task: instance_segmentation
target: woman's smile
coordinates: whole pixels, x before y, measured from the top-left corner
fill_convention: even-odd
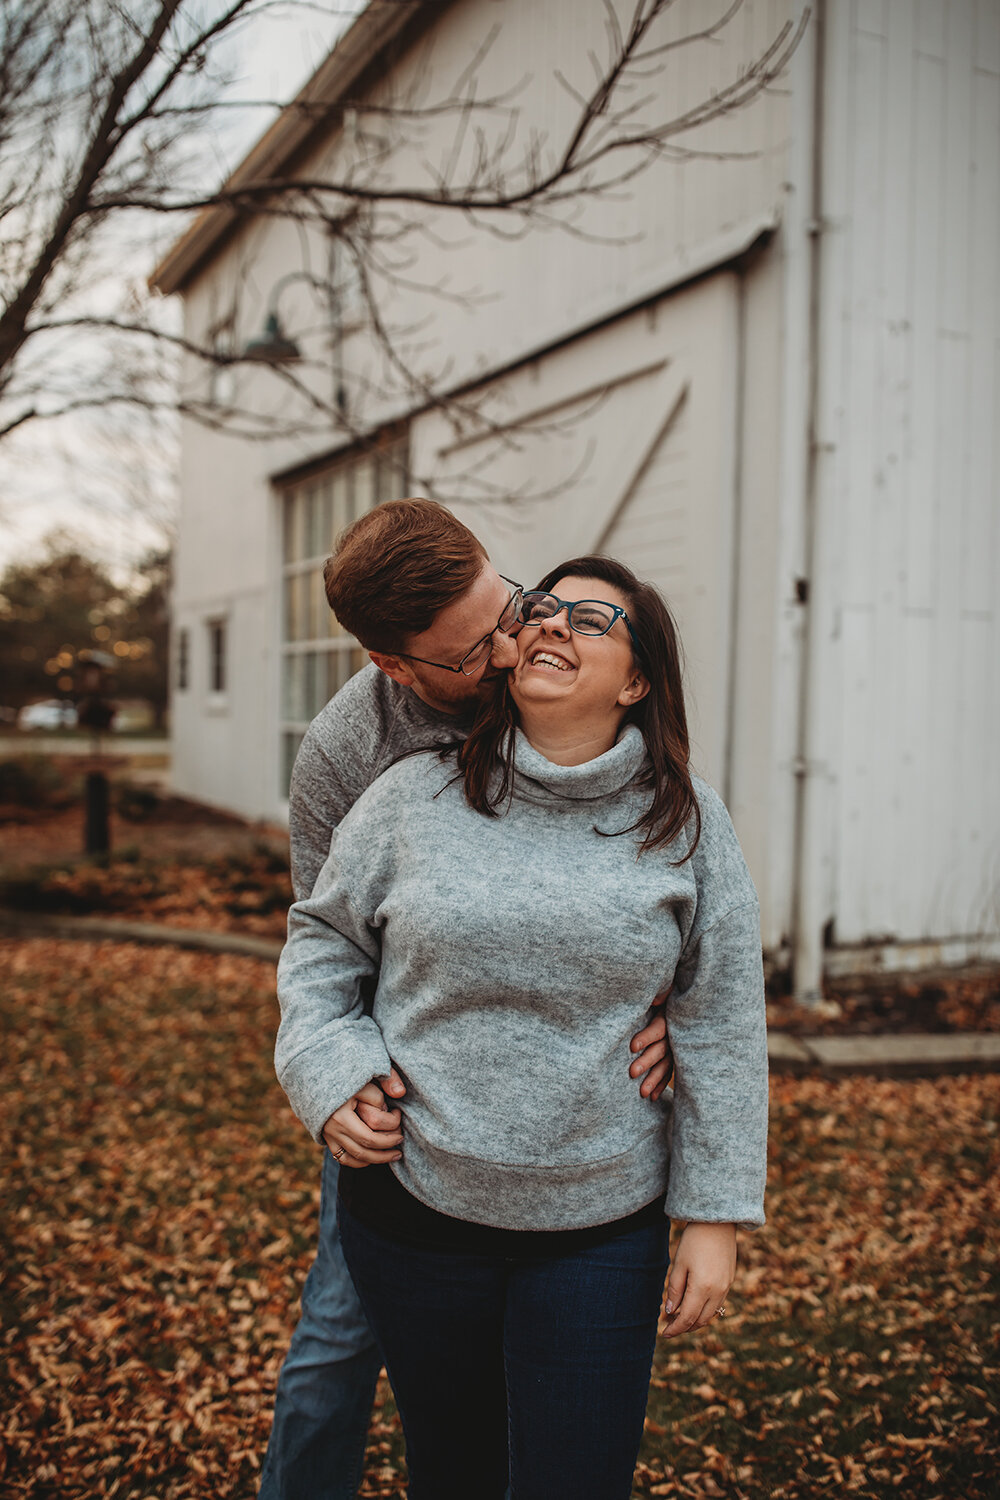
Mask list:
[[[553,651],[547,647],[539,647],[528,656],[528,667],[550,671],[569,672],[575,670],[575,665],[562,655]]]

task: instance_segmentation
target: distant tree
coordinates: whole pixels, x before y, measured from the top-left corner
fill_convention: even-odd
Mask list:
[[[11,564],[0,578],[0,673],[6,705],[16,708],[43,698],[72,696],[74,681],[73,670],[80,650],[110,641],[114,626],[112,622],[119,609],[119,592],[103,567],[74,547],[55,541],[40,562]]]
[[[116,695],[121,699],[134,698],[145,702],[151,707],[155,729],[164,729],[169,695],[169,600],[172,577],[172,557],[168,551],[149,553],[136,567],[134,581],[127,598],[127,610],[119,622],[123,647],[117,677]],[[123,653],[127,644],[128,656]]]
[[[140,698],[151,705],[157,725],[163,722],[167,696],[167,598],[169,587],[169,556],[158,554],[147,559],[126,586],[116,583],[104,567],[62,536],[51,537],[45,555],[37,562],[11,564],[0,578],[0,678],[5,706],[19,708],[38,699],[73,697],[81,652],[100,650],[116,661],[115,696]]]

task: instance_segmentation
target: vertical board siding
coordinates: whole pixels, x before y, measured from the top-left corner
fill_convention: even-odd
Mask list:
[[[1000,7],[995,0],[977,0],[975,26],[975,60],[978,69],[1000,75]]]
[[[970,448],[974,457],[968,486],[962,494],[962,589],[964,610],[988,613],[995,605],[996,577],[1000,561],[1000,538],[997,513],[1000,506],[1000,434],[998,428],[997,332],[1000,327],[1000,148],[1000,75],[978,70],[974,76],[972,206],[972,258],[970,287],[973,316],[971,338]],[[1000,3],[992,6],[1000,23]]]
[[[998,427],[1000,423],[1000,75],[1000,5],[982,0],[857,0],[856,6],[831,6],[828,32],[824,255],[821,327],[821,596],[830,601],[824,664],[826,770],[831,773],[829,839],[836,865],[830,908],[837,942],[934,939],[996,930],[1000,887],[1000,778],[996,770],[1000,684]]]
[[[940,248],[943,209],[944,65],[940,60],[917,54],[914,75],[914,91],[911,99],[891,99],[889,108],[905,110],[913,120],[912,139],[916,165],[911,202],[894,199],[892,212],[909,213],[911,225],[912,289],[909,313],[914,332],[911,398],[913,404],[912,461],[908,467],[905,527],[904,587],[907,608],[933,610],[936,603],[936,572],[933,558],[937,500],[940,482],[936,437],[940,387],[936,360]]]

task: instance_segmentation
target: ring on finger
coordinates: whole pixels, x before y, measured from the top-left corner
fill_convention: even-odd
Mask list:
[[[338,1151],[332,1152],[334,1159],[339,1160],[344,1156],[346,1149],[342,1147]]]

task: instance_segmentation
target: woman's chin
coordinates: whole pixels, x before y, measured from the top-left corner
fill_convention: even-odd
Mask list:
[[[571,697],[572,684],[557,680],[555,676],[547,677],[539,673],[521,675],[510,683],[511,696],[517,706],[566,701]]]

